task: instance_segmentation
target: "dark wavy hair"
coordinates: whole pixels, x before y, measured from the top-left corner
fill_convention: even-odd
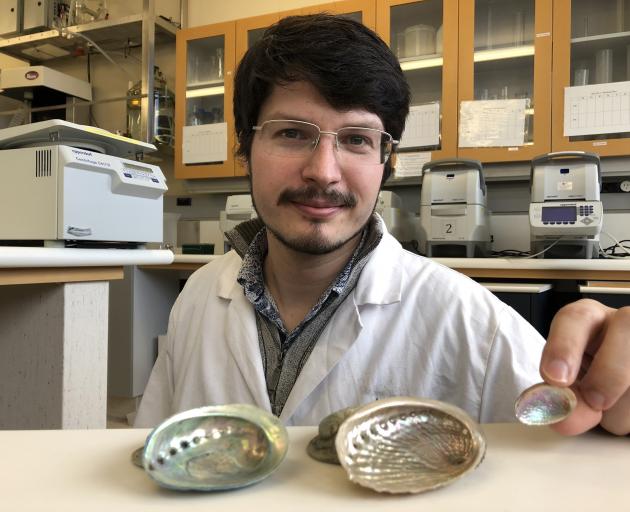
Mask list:
[[[400,140],[409,108],[410,98],[409,87],[397,59],[383,40],[371,30],[362,24],[346,17],[326,14],[286,17],[267,29],[262,38],[248,50],[239,65],[235,76],[234,105],[235,126],[238,144],[236,156],[249,163],[254,132],[251,127],[257,124],[261,106],[270,95],[273,86],[302,81],[312,84],[332,107],[339,110],[362,109],[375,114],[381,119],[385,130],[395,139]],[[391,174],[391,157],[385,165],[383,181]]]

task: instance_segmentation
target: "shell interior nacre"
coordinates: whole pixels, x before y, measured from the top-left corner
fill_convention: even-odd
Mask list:
[[[243,404],[209,406],[182,412],[166,420],[152,431],[146,441],[143,456],[143,465],[148,474],[161,485],[170,489],[210,491],[236,488],[252,484],[265,478],[275,470],[286,454],[288,447],[288,435],[286,429],[276,417],[254,406]]]
[[[444,402],[403,397],[377,401],[358,410],[341,425],[337,434],[336,445],[339,460],[352,481],[380,492],[399,493],[418,493],[446,485],[475,468],[483,459],[486,445],[484,436],[476,423],[462,410]]]
[[[577,402],[575,395],[570,388],[564,388],[553,386],[543,383],[539,383],[523,391],[516,401],[515,406],[515,414],[517,419],[521,422],[527,425],[548,425],[556,423],[566,418],[572,411],[575,407]]]

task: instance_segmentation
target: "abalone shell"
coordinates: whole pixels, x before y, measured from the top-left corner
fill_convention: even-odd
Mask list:
[[[143,466],[150,477],[163,487],[179,490],[211,491],[238,488],[258,482],[270,475],[278,466],[285,456],[288,448],[288,435],[286,429],[276,417],[254,406],[245,404],[230,404],[193,409],[179,413],[169,418],[155,428],[146,440],[143,456]]]
[[[351,481],[380,492],[397,493],[418,493],[438,488],[451,483],[477,467],[483,459],[486,447],[484,435],[475,421],[462,410],[452,405],[440,401],[407,397],[397,397],[377,401],[359,409],[344,421],[337,432],[336,447],[339,460]]]
[[[563,420],[572,412],[577,403],[576,396],[570,388],[553,386],[545,383],[539,383],[524,390],[515,402],[515,416],[521,422],[527,425],[534,425],[538,426],[554,424]]]

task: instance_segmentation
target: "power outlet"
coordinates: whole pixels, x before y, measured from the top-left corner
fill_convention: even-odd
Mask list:
[[[603,182],[601,192],[604,193],[619,193],[630,192],[630,178],[621,178],[615,180]]]

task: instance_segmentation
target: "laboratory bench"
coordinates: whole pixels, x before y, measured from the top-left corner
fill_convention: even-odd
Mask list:
[[[132,451],[143,445],[149,429],[27,431],[0,431],[0,443],[3,447],[0,469],[3,479],[3,503],[6,510],[42,510],[62,508],[67,511],[100,510],[121,512],[135,510],[169,511],[186,510],[223,511],[252,510],[280,512],[285,511],[354,511],[367,512],[373,510],[412,511],[424,510],[439,511],[470,510],[496,511],[567,510],[628,510],[629,439],[596,431],[573,437],[563,437],[545,427],[528,427],[518,424],[487,424],[481,426],[486,436],[487,450],[483,462],[471,473],[443,488],[421,494],[390,495],[377,493],[350,482],[341,466],[322,463],[309,458],[306,452],[306,444],[317,432],[317,427],[288,427],[289,445],[287,456],[268,478],[252,486],[225,492],[178,492],[161,488],[141,469],[132,465],[130,458]]]
[[[549,326],[555,312],[564,305],[583,297],[593,298],[612,307],[619,307],[630,304],[630,258],[622,259],[543,259],[521,258],[431,258],[436,262],[454,269],[474,279],[515,309],[525,318],[545,337],[548,333]],[[179,278],[182,282],[189,273],[218,257],[209,255],[197,255],[175,254],[173,264],[151,267],[179,271]]]
[[[0,429],[104,428],[106,423],[108,319],[109,305],[109,282],[123,279],[123,265],[166,264],[173,260],[173,252],[164,250],[86,249],[39,247],[0,247],[0,390]]]
[[[431,258],[436,262],[454,269],[470,277],[476,278],[509,279],[521,279],[578,280],[630,281],[630,258],[622,259],[549,259],[505,258]],[[197,255],[175,254],[173,262],[167,265],[150,265],[155,269],[164,269],[186,271],[193,271],[220,256],[212,255]]]

